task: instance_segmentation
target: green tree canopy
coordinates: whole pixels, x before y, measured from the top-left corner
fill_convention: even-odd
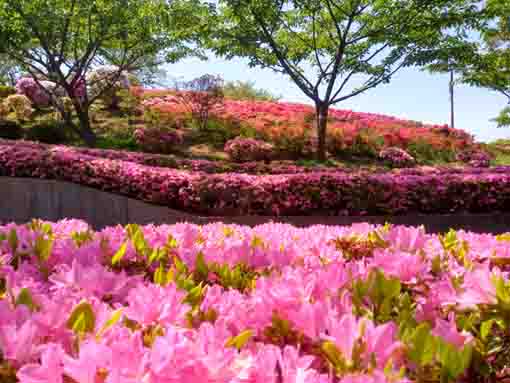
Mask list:
[[[260,89],[255,87],[255,83],[250,81],[230,81],[225,84],[223,88],[223,92],[226,98],[237,100],[265,101],[278,101],[279,97],[274,95],[269,91],[265,89]]]
[[[461,81],[470,85],[487,88],[497,92],[505,96],[510,104],[510,3],[506,0],[488,0],[484,9],[494,23],[481,30],[480,49],[469,59],[465,61],[461,69],[462,76]],[[494,119],[498,124],[498,126],[510,126],[510,108],[503,109],[500,115]]]
[[[43,78],[53,82],[63,89],[72,102],[74,111],[80,123],[75,125],[72,117],[60,103],[56,104],[67,123],[71,127],[90,145],[94,144],[95,136],[90,127],[88,112],[91,104],[101,95],[78,97],[75,91],[76,86],[95,65],[108,58],[108,53],[115,52],[118,75],[107,79],[114,84],[123,71],[128,70],[144,57],[164,57],[165,61],[175,61],[190,53],[194,47],[189,45],[193,40],[201,26],[200,22],[190,23],[190,18],[195,17],[192,11],[202,9],[198,1],[190,0],[175,0],[171,2],[162,0],[0,0],[0,54],[12,61],[36,80]]]
[[[469,0],[219,0],[217,32],[211,46],[217,54],[229,58],[238,56],[247,58],[251,65],[267,68],[288,75],[301,91],[315,103],[319,144],[318,153],[320,159],[325,159],[327,117],[330,106],[356,96],[390,80],[395,73],[404,67],[417,64],[422,65],[431,61],[434,49],[443,44],[448,36],[448,43],[458,47],[465,42],[465,32],[476,22],[479,10],[479,1]]]

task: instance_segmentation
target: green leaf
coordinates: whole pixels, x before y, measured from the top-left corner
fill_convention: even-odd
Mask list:
[[[165,272],[165,268],[162,262],[160,265],[157,269],[154,274],[154,283],[159,285],[161,286],[165,286],[167,283],[167,277],[166,279],[167,273]]]
[[[430,327],[427,323],[423,323],[418,326],[413,333],[410,338],[410,348],[408,351],[408,357],[414,362],[422,366],[426,365],[433,361],[437,346],[435,338],[431,335],[431,331]]]
[[[161,249],[157,247],[155,247],[151,252],[148,258],[148,266],[150,266],[154,261],[159,260],[164,253],[165,252]]]
[[[489,319],[491,320],[487,320],[482,323],[480,329],[480,335],[482,340],[485,341],[490,333],[493,325],[495,321],[494,319]]]
[[[97,334],[97,337],[101,337],[105,332],[116,324],[118,323],[122,316],[123,311],[123,307],[113,312],[112,316],[108,320],[102,327]]]
[[[165,246],[168,250],[178,248],[178,243],[176,239],[170,234],[168,237],[167,241]]]
[[[51,254],[53,247],[53,242],[54,242],[53,238],[47,238],[47,239],[42,236],[38,236],[36,239],[34,249],[35,253],[40,261],[44,262],[48,260],[51,255]]]
[[[200,251],[197,255],[195,262],[195,271],[198,280],[206,280],[208,275],[209,271],[208,267],[205,261],[204,254]]]
[[[188,272],[187,266],[183,263],[179,257],[175,256],[174,259],[174,264],[176,269],[179,274],[187,274]]]
[[[95,328],[95,324],[96,320],[94,312],[91,304],[84,300],[75,306],[67,322],[67,327],[72,330],[77,334],[83,334],[93,332]]]
[[[17,233],[15,229],[11,229],[8,236],[8,242],[11,249],[13,253],[15,253],[18,247],[19,242],[18,239]]]
[[[253,330],[245,330],[238,335],[234,337],[231,338],[226,342],[225,347],[234,347],[238,349],[239,350],[241,350],[244,345],[248,342],[253,335],[254,334]]]
[[[510,242],[510,233],[504,233],[506,234],[501,234],[496,236],[496,240],[501,241],[503,241]]]
[[[330,341],[326,341],[321,344],[321,350],[323,354],[324,354],[326,358],[334,368],[337,373],[342,374],[346,371],[347,365],[344,356],[334,343]]]
[[[439,338],[438,343],[439,359],[441,363],[442,369],[446,374],[451,381],[455,381],[457,377],[461,375],[468,367],[470,363],[472,355],[472,349],[470,346],[466,346],[461,350],[459,350],[454,346],[446,342]]]
[[[202,284],[202,281],[201,283],[191,289],[188,293],[183,302],[183,303],[187,303],[194,307],[200,304],[202,300],[205,289]]]
[[[17,306],[22,305],[24,305],[28,307],[32,312],[37,311],[38,307],[34,302],[33,298],[30,292],[27,288],[22,288],[16,299],[15,303]]]
[[[114,265],[121,261],[123,257],[124,257],[127,249],[127,242],[124,242],[114,255],[112,258],[111,263],[113,265]]]

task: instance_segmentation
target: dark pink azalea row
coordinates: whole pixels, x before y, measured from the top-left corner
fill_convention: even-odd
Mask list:
[[[305,166],[297,165],[292,161],[281,161],[270,163],[264,163],[260,161],[253,161],[242,163],[234,163],[222,161],[214,161],[202,159],[192,159],[180,158],[169,155],[135,152],[122,150],[96,149],[81,147],[50,145],[32,141],[0,139],[0,146],[13,146],[44,150],[73,152],[78,155],[85,155],[98,158],[125,161],[143,165],[189,171],[211,173],[222,173],[269,174],[277,175],[286,174],[313,173],[319,172],[324,173],[328,172],[337,173],[386,173],[390,172],[398,174],[427,175],[434,173],[451,174],[510,173],[510,166],[495,166],[487,169],[467,166],[423,166],[389,170],[383,167],[361,167],[355,168],[319,166],[321,165]]]
[[[408,169],[385,173],[373,173],[319,172],[296,174],[266,175],[253,175],[236,173],[210,174],[146,166],[132,162],[102,158],[77,152],[71,148],[30,145],[0,145],[0,176],[47,178],[68,181],[124,195],[181,210],[208,215],[375,215],[420,213],[485,212],[510,211],[510,173],[508,168],[484,169],[438,169],[434,168]]]

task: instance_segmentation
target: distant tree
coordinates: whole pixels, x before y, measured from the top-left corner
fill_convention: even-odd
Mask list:
[[[281,97],[273,95],[270,91],[264,89],[260,89],[255,87],[255,83],[251,81],[230,81],[225,84],[223,88],[223,92],[226,98],[237,100],[265,101],[278,101]]]
[[[127,68],[126,69],[132,77],[132,83],[134,78],[137,85],[148,87],[157,86],[163,84],[166,78],[166,71],[161,67],[167,62],[167,58],[163,52],[156,52],[158,53],[140,57]],[[107,65],[109,64],[117,66],[122,60],[122,52],[111,50],[104,50],[102,53],[102,57],[98,60]]]
[[[271,69],[287,75],[315,105],[318,142],[318,159],[324,161],[326,150],[326,133],[330,106],[356,96],[390,80],[401,68],[416,64],[423,65],[429,61],[428,50],[441,44],[448,30],[459,30],[449,38],[460,43],[463,39],[463,31],[477,19],[479,1],[473,0],[259,0],[219,0],[216,38],[211,43],[212,49],[221,56],[232,58],[236,56],[249,58],[250,65]]]
[[[0,0],[0,54],[13,62],[38,82],[41,78],[55,83],[72,102],[73,114],[52,96],[55,100],[54,105],[60,112],[67,125],[77,133],[89,145],[95,145],[96,138],[89,121],[89,108],[101,94],[95,94],[91,97],[87,94],[77,94],[76,87],[96,65],[107,58],[109,52],[116,52],[118,76],[110,76],[107,80],[114,84],[122,73],[130,68],[142,58],[155,56],[162,53],[167,61],[175,61],[191,52],[186,43],[191,39],[194,31],[186,20],[191,14],[197,0],[175,0],[171,2],[161,0]],[[187,12],[182,11],[188,6]],[[73,119],[77,117],[78,123]],[[102,88],[107,90],[108,86]]]
[[[21,76],[19,64],[18,66],[15,61],[12,60],[8,57],[4,55],[0,55],[0,85],[6,85],[13,86],[16,84],[16,80]]]
[[[193,117],[198,123],[200,129],[204,129],[207,127],[210,115],[213,110],[223,105],[224,98],[223,89],[223,79],[219,76],[206,74],[183,84],[177,93],[178,99],[190,109]]]
[[[446,39],[441,45],[430,50],[430,57],[435,57],[424,69],[432,73],[439,73],[448,74],[449,78],[448,88],[449,92],[450,110],[450,127],[455,129],[455,86],[462,81],[461,76],[466,67],[476,56],[478,48],[476,41],[466,41],[462,44],[458,44],[458,42],[454,40],[452,45],[449,44],[450,40]]]
[[[460,81],[469,85],[487,88],[497,92],[506,97],[510,105],[510,3],[506,0],[488,0],[485,5],[485,11],[490,18],[494,21],[492,25],[481,30],[481,44],[477,52],[468,59],[461,68],[461,76]],[[510,126],[510,108],[506,107],[502,111],[499,116],[494,119],[500,127],[505,126]]]

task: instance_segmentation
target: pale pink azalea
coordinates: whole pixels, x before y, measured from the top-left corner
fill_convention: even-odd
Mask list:
[[[386,276],[394,277],[405,283],[413,283],[427,275],[428,265],[419,255],[399,251],[389,250],[382,250],[384,251],[375,250],[373,260],[368,264],[372,267],[382,270]]]
[[[162,324],[183,324],[186,318],[185,315],[190,309],[189,305],[181,303],[186,295],[177,289],[172,283],[164,288],[156,285],[151,284],[149,285],[140,285],[136,288],[130,290],[127,299],[129,305],[125,312],[126,316],[142,325],[147,325],[159,323]]]
[[[21,368],[19,370],[16,375],[20,383],[63,383],[63,366],[62,361],[63,351],[59,344],[47,344],[44,348],[44,350],[41,354],[41,364],[26,364]]]
[[[34,361],[39,355],[39,349],[42,333],[40,335],[37,327],[32,320],[28,320],[18,327],[15,325],[7,325],[0,327],[0,348],[2,351],[4,358],[10,361],[15,365],[21,365],[25,363]]]
[[[448,343],[453,345],[460,349],[466,345],[472,342],[474,338],[469,332],[464,331],[460,332],[458,331],[454,313],[451,313],[449,316],[447,321],[440,318],[437,318],[435,322],[435,326],[432,331],[433,335],[441,338]]]
[[[399,367],[403,361],[404,349],[405,345],[398,340],[398,328],[395,323],[391,322],[376,326],[370,321],[365,321],[366,325],[363,338],[366,345],[366,363],[370,362],[372,354],[375,359],[378,368],[384,369],[389,361],[391,360],[394,367]]]
[[[466,272],[464,275],[464,281],[462,287],[463,292],[458,295],[457,302],[461,308],[473,308],[480,304],[494,304],[497,302],[496,295],[496,289],[492,279],[497,275],[492,272],[487,265],[479,265],[472,271]]]
[[[96,377],[100,369],[104,369],[108,371],[112,363],[112,350],[103,344],[92,341],[81,342],[78,358],[74,358],[68,355],[63,355],[63,366],[65,374],[73,379],[77,383],[97,383]]]

